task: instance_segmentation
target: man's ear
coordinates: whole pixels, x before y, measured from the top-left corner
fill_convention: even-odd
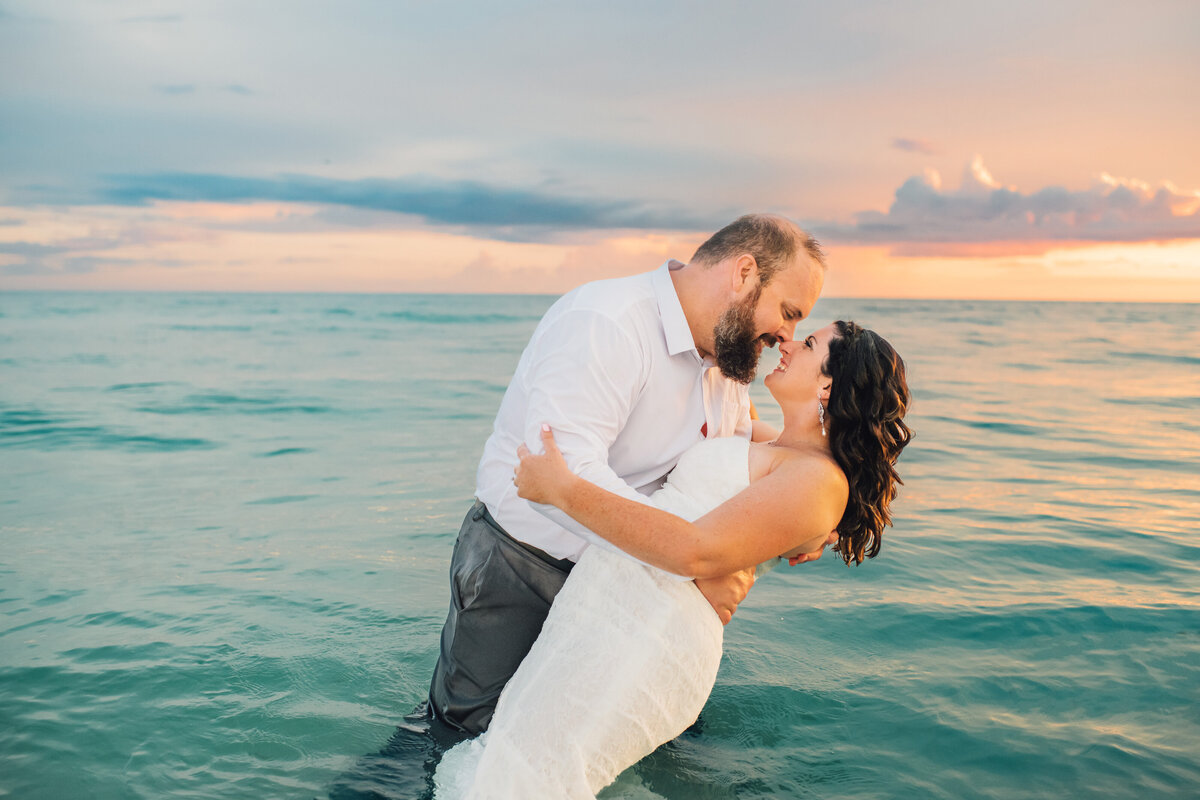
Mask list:
[[[735,294],[742,295],[750,288],[758,284],[758,269],[756,259],[748,253],[738,256],[735,260],[730,274],[731,288]]]

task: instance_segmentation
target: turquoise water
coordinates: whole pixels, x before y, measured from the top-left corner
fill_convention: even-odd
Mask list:
[[[472,493],[475,463],[520,350],[551,297],[33,294],[0,294],[0,794],[16,798],[319,797],[359,756],[379,749],[426,690],[448,597],[445,577],[453,540]],[[727,654],[700,731],[643,763],[604,796],[687,798],[936,798],[1191,797],[1200,785],[1200,557],[1200,341],[1196,306],[823,300],[811,326],[850,316],[888,335],[908,360],[915,401],[910,421],[918,437],[900,462],[906,480],[881,557],[853,570],[832,558],[765,577],[727,630]],[[765,418],[779,417],[758,385],[754,387]]]

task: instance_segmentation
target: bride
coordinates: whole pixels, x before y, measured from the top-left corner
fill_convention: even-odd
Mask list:
[[[721,656],[723,625],[691,579],[719,576],[780,556],[795,559],[820,548],[834,530],[846,564],[877,555],[899,478],[893,466],[911,434],[903,419],[909,402],[904,363],[885,339],[850,322],[838,321],[801,340],[780,344],[781,364],[763,381],[784,412],[784,428],[775,441],[757,444],[735,437],[702,441],[686,452],[650,506],[615,495],[571,473],[555,444],[552,431],[543,425],[544,454],[533,455],[522,445],[514,479],[521,498],[555,505],[629,556],[592,546],[584,553],[555,600],[541,634],[500,697],[489,731],[448,751],[435,776],[437,800],[500,798],[591,798],[629,766],[684,731],[697,718],[713,686]]]

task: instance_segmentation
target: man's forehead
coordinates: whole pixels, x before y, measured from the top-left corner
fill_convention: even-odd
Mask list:
[[[818,299],[823,283],[823,271],[806,258],[801,261],[780,271],[773,282],[777,284],[777,289],[781,302],[790,303],[800,310],[807,317]]]

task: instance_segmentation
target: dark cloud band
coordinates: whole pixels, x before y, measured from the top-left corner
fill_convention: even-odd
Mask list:
[[[564,197],[532,190],[496,187],[474,182],[439,182],[422,178],[341,180],[299,175],[261,178],[189,173],[163,173],[147,175],[122,175],[108,176],[92,201],[120,205],[140,205],[157,200],[221,202],[267,201],[323,204],[419,216],[434,224],[490,227],[538,227],[560,229],[664,229],[705,230],[713,221],[701,219],[677,209],[653,209],[637,202]]]

